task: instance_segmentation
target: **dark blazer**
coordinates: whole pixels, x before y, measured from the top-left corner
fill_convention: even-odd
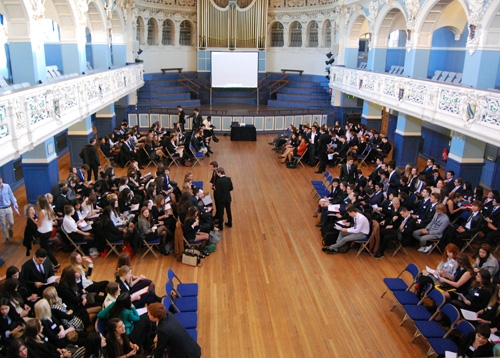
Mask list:
[[[425,225],[429,224],[432,220],[436,211],[436,205],[434,205],[430,204],[430,205],[426,213],[425,213],[423,217],[419,217],[421,220],[421,224],[419,225]]]
[[[80,153],[80,157],[83,159],[83,163],[88,165],[92,167],[95,166],[100,166],[100,162],[98,153],[96,148],[95,145],[87,144],[82,149]]]
[[[419,216],[419,218],[423,218],[431,206],[430,199],[425,200],[423,199],[419,201],[416,208],[414,212],[415,215]]]
[[[400,180],[399,175],[397,171],[394,171],[392,175],[389,176],[389,185],[387,194],[389,195],[391,192],[395,197],[398,194],[400,185]]]
[[[363,189],[367,187],[368,183],[367,179],[362,174],[361,176],[357,176],[356,182],[357,182],[356,190],[361,191],[361,188],[363,188]]]
[[[203,122],[203,119],[200,113],[197,114],[199,115],[193,115],[193,129],[195,129],[201,126]]]
[[[348,174],[347,168],[347,164],[345,163],[341,165],[340,176],[340,181],[346,181],[350,184],[354,184],[356,182],[357,174],[357,165],[353,164],[350,169],[349,173]]]
[[[178,115],[178,119],[179,123],[184,124],[185,124],[186,120],[185,122],[185,111],[183,110],[181,110]]]
[[[38,292],[40,290],[35,287],[35,282],[39,282],[46,283],[48,278],[54,275],[54,273],[50,259],[47,257],[43,264],[44,273],[40,273],[37,268],[32,258],[25,262],[22,266],[20,274],[20,282],[25,286],[34,292]]]
[[[327,150],[327,145],[330,143],[331,139],[330,135],[326,132],[325,132],[319,136],[318,143],[318,152],[323,153],[325,153]]]
[[[216,189],[214,193],[215,199],[218,203],[222,204],[223,203],[227,203],[231,202],[231,196],[230,192],[233,190],[233,185],[230,177],[224,176],[220,176],[216,183]]]
[[[475,234],[483,229],[485,221],[483,215],[479,213],[471,218],[471,228],[469,231],[471,235],[475,235]],[[465,223],[462,226],[465,228],[466,223],[473,214],[473,212],[470,212],[469,216]]]
[[[169,358],[197,358],[201,356],[201,348],[193,339],[175,316],[168,311],[166,316],[158,322],[156,333],[158,338],[156,347],[154,350],[154,358],[163,358],[166,351]]]
[[[403,245],[403,246],[407,246],[412,244],[414,239],[413,238],[413,232],[415,231],[416,225],[416,220],[412,217],[410,216],[406,222],[401,232],[398,226],[398,239],[400,238]]]

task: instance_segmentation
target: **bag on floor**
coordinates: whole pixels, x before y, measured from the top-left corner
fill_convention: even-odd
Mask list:
[[[203,251],[206,252],[211,253],[216,252],[216,245],[215,243],[213,244],[209,244],[204,247]]]
[[[184,252],[182,256],[182,263],[191,266],[199,266],[200,264],[200,258],[196,255],[190,253]]]
[[[289,161],[291,162],[287,162],[286,165],[287,168],[297,168],[297,162],[295,161]]]
[[[209,243],[212,244],[217,244],[221,239],[221,235],[220,231],[217,231],[213,230],[209,232]]]

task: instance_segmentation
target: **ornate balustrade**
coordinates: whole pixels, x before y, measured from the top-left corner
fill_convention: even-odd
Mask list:
[[[45,85],[39,85],[0,95],[0,166],[18,157],[57,133],[96,112],[106,106],[135,91],[143,85],[143,64],[134,64],[122,67],[72,78]]]
[[[475,89],[462,86],[426,80],[421,80],[386,74],[333,66],[330,73],[330,86],[333,90],[337,90],[390,108],[436,124],[495,145],[500,147],[500,92]]]

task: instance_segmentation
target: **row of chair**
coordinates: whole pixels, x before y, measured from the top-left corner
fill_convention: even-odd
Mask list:
[[[167,281],[165,287],[166,293],[162,303],[168,311],[175,311],[174,315],[181,323],[195,341],[197,341],[197,329],[198,317],[197,313],[198,307],[198,293],[199,291],[197,283],[183,283],[171,268],[167,273]]]
[[[436,70],[431,80],[434,81],[449,83],[456,84],[461,84],[463,74],[462,73],[458,73],[446,71]]]
[[[395,278],[384,278],[383,281],[387,288],[384,292],[381,297],[390,291],[393,293],[395,300],[391,307],[391,311],[400,304],[405,314],[399,326],[410,320],[414,323],[416,330],[410,342],[413,343],[416,338],[421,337],[425,338],[429,345],[429,349],[427,353],[427,357],[434,355],[444,355],[446,351],[453,352],[457,352],[458,348],[455,342],[449,338],[450,334],[455,330],[464,336],[475,330],[474,326],[468,322],[464,320],[460,322],[460,314],[457,308],[451,304],[446,304],[444,295],[441,291],[434,289],[432,284],[428,284],[423,290],[423,294],[420,298],[413,292],[420,270],[414,263],[410,263]],[[444,327],[435,320],[441,314],[449,320],[449,327]],[[424,304],[427,298],[431,299],[435,306],[435,310],[432,314]],[[411,276],[410,283],[405,280],[406,276]]]
[[[398,66],[392,65],[388,72],[386,73],[393,75],[403,75],[404,71],[404,66]]]

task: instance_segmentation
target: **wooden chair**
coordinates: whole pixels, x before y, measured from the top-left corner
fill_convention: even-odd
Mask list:
[[[145,247],[145,251],[141,257],[141,261],[150,251],[154,256],[158,261],[159,258],[156,252],[155,251],[155,247],[159,252],[159,245],[161,245],[161,238],[156,238],[156,239],[149,241],[143,240],[143,243]]]
[[[302,160],[307,153],[309,148],[309,145],[308,145],[305,150],[303,154],[300,156],[293,156],[293,160],[296,160],[298,165],[299,164],[303,166],[301,167],[304,167],[304,163],[303,165]]]
[[[86,255],[81,247],[82,245],[86,245],[87,243],[87,241],[83,239],[84,240],[78,241],[74,241],[66,231],[65,231],[63,226],[61,224],[61,231],[65,236],[70,243],[74,248],[73,252],[77,251],[77,252],[81,254],[81,256],[85,256]]]

